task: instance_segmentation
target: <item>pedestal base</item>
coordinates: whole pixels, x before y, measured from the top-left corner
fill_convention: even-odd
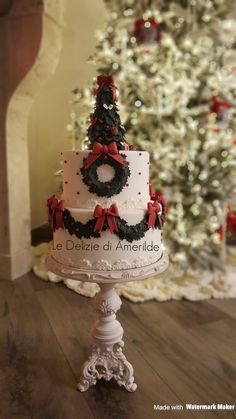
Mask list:
[[[82,374],[77,388],[82,392],[87,390],[90,386],[95,385],[99,379],[104,378],[107,382],[114,378],[119,386],[124,386],[126,390],[132,392],[136,390],[137,386],[134,382],[133,371],[133,367],[127,360],[122,351],[124,344],[122,339],[123,335],[123,329],[120,323],[116,318],[116,312],[121,308],[121,300],[117,293],[113,289],[114,285],[119,282],[132,281],[145,278],[149,276],[159,274],[165,270],[168,266],[168,255],[164,252],[157,262],[149,266],[121,271],[89,271],[81,270],[75,267],[66,266],[56,261],[52,255],[48,255],[47,264],[49,270],[61,276],[86,282],[95,282],[99,284],[101,291],[93,298],[92,303],[98,314],[98,316],[91,334],[93,343],[89,357],[82,367]]]
[[[127,360],[125,356],[122,351],[125,342],[121,341],[117,343],[110,347],[104,347],[93,344],[91,353],[87,361],[83,364],[82,369],[82,375],[78,384],[78,389],[82,392],[86,391],[89,387],[96,384],[99,379],[103,378],[107,381],[110,381],[113,377],[119,386],[124,386],[130,393],[136,390],[137,386],[134,382],[133,371],[133,367]]]

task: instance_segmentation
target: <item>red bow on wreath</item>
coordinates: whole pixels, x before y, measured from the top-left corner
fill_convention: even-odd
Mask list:
[[[156,200],[154,203],[150,202],[148,204],[148,216],[149,214],[148,221],[148,227],[151,228],[149,227],[155,228],[156,220],[157,219],[158,219],[160,227],[161,225],[162,227],[162,223],[161,218],[159,214],[160,211],[161,213],[161,208],[158,202]]]
[[[111,208],[102,208],[102,206],[98,204],[97,204],[95,208],[93,216],[97,219],[96,223],[94,227],[94,231],[102,231],[103,226],[105,221],[106,220],[108,224],[110,232],[113,233],[113,232],[118,230],[116,224],[115,217],[119,216],[117,205],[113,204],[109,207]]]
[[[124,164],[124,160],[122,156],[119,154],[116,143],[114,142],[113,142],[108,145],[103,145],[97,142],[95,142],[93,146],[93,150],[85,161],[84,164],[87,168],[97,159],[102,155],[100,154],[104,154],[110,157],[122,165]]]
[[[103,85],[108,85],[108,86],[112,93],[112,97],[114,101],[117,99],[116,95],[116,91],[117,89],[115,85],[114,84],[113,77],[111,76],[98,76],[97,79],[98,86],[96,90],[95,91],[95,95],[97,95],[100,90],[105,86]]]
[[[47,201],[48,213],[48,220],[50,224],[53,229],[53,231],[60,228],[64,228],[64,224],[62,214],[64,210],[64,201],[62,200],[59,201],[55,196],[56,195],[52,195]]]
[[[151,200],[156,201],[157,201],[162,204],[164,214],[166,215],[167,213],[168,208],[167,203],[162,193],[158,191],[154,193],[153,194],[152,187],[150,184],[149,188],[149,192]]]
[[[218,114],[220,108],[223,108],[228,109],[230,106],[228,102],[226,101],[220,101],[218,97],[219,96],[212,96],[211,101],[212,102],[210,110],[211,110],[211,112]]]

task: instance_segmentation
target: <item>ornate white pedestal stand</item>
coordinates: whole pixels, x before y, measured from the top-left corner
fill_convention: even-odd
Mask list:
[[[120,323],[116,318],[116,313],[120,308],[122,303],[120,298],[113,288],[116,283],[139,280],[155,275],[155,276],[167,269],[169,261],[168,255],[164,252],[159,260],[155,263],[149,266],[119,271],[89,271],[89,272],[61,264],[50,254],[47,259],[47,265],[49,270],[63,277],[86,282],[94,282],[99,284],[100,288],[100,292],[92,299],[92,303],[99,316],[92,330],[92,345],[91,352],[88,359],[82,366],[82,374],[78,386],[79,391],[85,391],[91,386],[96,384],[99,379],[104,378],[107,382],[114,378],[119,386],[124,386],[128,391],[132,392],[136,390],[137,386],[134,382],[133,371],[133,367],[127,360],[122,351],[124,344],[122,340],[123,334],[123,329]]]

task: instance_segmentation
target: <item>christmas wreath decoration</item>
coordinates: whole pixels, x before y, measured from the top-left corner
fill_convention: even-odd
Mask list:
[[[150,193],[152,201],[147,203],[147,210],[142,220],[138,223],[134,225],[129,225],[126,220],[121,218],[116,204],[112,204],[109,208],[104,208],[98,204],[96,206],[93,213],[93,218],[84,223],[76,221],[68,209],[64,207],[64,200],[58,200],[54,195],[47,200],[48,214],[48,220],[54,230],[61,228],[66,228],[70,235],[75,235],[78,239],[85,238],[99,238],[101,231],[110,230],[110,232],[115,234],[122,240],[124,239],[130,242],[141,239],[149,228],[156,229],[161,229],[164,223],[167,211],[167,206],[163,196],[160,192],[153,194],[150,187]]]
[[[148,203],[147,211],[141,221],[134,225],[129,225],[126,220],[122,219],[119,215],[117,206],[113,204],[108,208],[103,208],[98,204],[95,208],[93,216],[95,217],[84,224],[75,220],[68,209],[63,210],[63,217],[64,227],[71,235],[75,235],[78,239],[85,238],[97,237],[97,238],[101,237],[100,232],[109,229],[111,233],[115,234],[122,240],[124,239],[130,242],[141,239],[149,228],[157,229],[157,228],[161,229],[164,222],[165,216],[163,210],[161,213],[161,207],[157,201]]]
[[[103,145],[99,142],[95,142],[93,146],[93,150],[89,155],[83,162],[83,166],[80,170],[83,177],[82,180],[89,188],[88,188],[91,193],[95,193],[97,196],[108,197],[119,194],[126,184],[127,180],[130,175],[129,162],[126,161],[126,156],[118,152],[117,146],[115,141],[108,145]],[[97,169],[104,164],[112,166],[115,172],[114,177],[110,181],[102,182],[98,177]]]

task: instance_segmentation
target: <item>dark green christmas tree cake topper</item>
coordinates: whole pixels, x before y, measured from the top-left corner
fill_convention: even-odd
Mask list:
[[[86,159],[84,159],[84,164],[81,170],[83,178],[83,182],[89,187],[89,191],[99,196],[111,197],[120,193],[126,184],[127,180],[130,175],[129,164],[126,160],[126,155],[119,153],[119,150],[122,150],[125,141],[124,136],[125,131],[121,123],[116,102],[117,100],[117,89],[111,76],[98,76],[97,81],[98,86],[95,92],[96,98],[95,111],[90,116],[91,123],[88,129],[88,135],[90,143],[90,147],[92,150]],[[109,181],[103,182],[99,179],[97,169],[104,164],[112,166],[114,170],[114,177]]]

